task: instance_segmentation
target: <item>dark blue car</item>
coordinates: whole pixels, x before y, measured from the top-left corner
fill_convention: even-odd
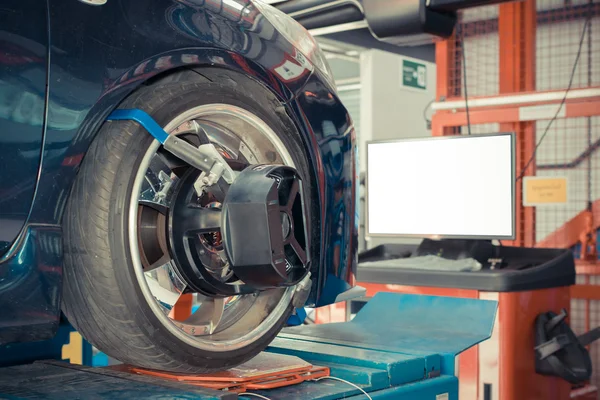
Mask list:
[[[352,286],[356,264],[356,144],[352,121],[339,99],[324,55],[307,31],[286,15],[256,0],[2,0],[0,7],[0,344],[48,339],[54,335],[62,312],[86,339],[102,351],[125,362],[149,368],[181,372],[201,372],[232,367],[263,350],[284,325],[295,307],[325,305],[340,300]]]

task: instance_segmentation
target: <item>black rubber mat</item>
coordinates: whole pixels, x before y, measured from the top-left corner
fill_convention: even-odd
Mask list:
[[[32,364],[0,368],[0,399],[140,399],[198,399],[233,400],[238,398],[236,394],[210,390],[173,382],[158,380],[153,378],[99,368],[83,367],[56,361],[40,361]]]

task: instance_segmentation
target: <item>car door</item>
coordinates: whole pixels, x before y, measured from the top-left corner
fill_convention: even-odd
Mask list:
[[[47,2],[43,0],[1,0],[0,5],[0,257],[6,252],[19,233],[26,222],[34,195],[40,162],[43,137],[46,102],[47,62],[48,43]]]

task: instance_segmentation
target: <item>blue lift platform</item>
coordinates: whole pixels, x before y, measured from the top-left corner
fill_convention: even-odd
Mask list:
[[[331,376],[353,383],[367,392],[372,399],[431,400],[458,400],[458,380],[454,374],[455,357],[463,351],[490,337],[497,309],[497,303],[493,301],[404,294],[378,293],[358,313],[351,322],[317,325],[304,325],[284,329],[266,351],[298,357],[312,364],[330,367]],[[0,368],[0,398],[5,399],[105,399],[211,399],[230,400],[256,398],[192,386],[188,384],[103,368],[85,367],[57,361],[42,361],[31,364]],[[275,389],[252,392],[273,400],[294,399],[317,399],[321,400],[346,399],[358,400],[367,398],[361,391],[342,381],[323,379]]]

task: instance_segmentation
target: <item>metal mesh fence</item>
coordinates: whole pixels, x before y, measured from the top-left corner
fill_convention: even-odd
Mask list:
[[[538,243],[551,236],[554,244],[572,242],[568,230],[559,229],[593,205],[600,197],[600,116],[558,119],[553,122],[537,151],[536,166],[538,176],[566,177],[568,182],[567,203],[536,208],[535,238]],[[587,0],[575,0],[567,2],[560,0],[538,0],[536,4],[537,16],[536,43],[536,88],[538,92],[567,89],[572,75],[571,89],[592,88],[600,86],[600,3]],[[571,325],[578,335],[600,324],[600,301],[584,299],[571,299]],[[600,345],[596,342],[589,347],[594,369],[591,383],[600,387]],[[596,285],[600,291],[600,276],[582,274],[577,277],[577,285]],[[536,142],[540,140],[550,121],[536,121]],[[587,29],[582,36],[586,22]]]
[[[535,162],[536,176],[567,177],[567,203],[535,207],[535,224],[519,225],[526,237],[534,237],[536,244],[545,241],[545,246],[573,246],[579,256],[578,234],[563,227],[600,200],[600,106],[594,116],[557,118],[548,129],[549,119],[522,124],[515,121],[514,126],[520,138],[530,134],[537,144],[547,132],[537,151]],[[597,90],[600,86],[600,0],[538,0],[535,4],[535,50],[534,90],[539,93],[567,89],[577,59],[570,90],[581,89]],[[474,8],[461,13],[446,71],[448,82],[447,94],[451,98],[464,98],[466,86],[469,99],[501,94],[501,78],[510,79],[504,73],[502,49],[520,49],[522,54],[512,55],[512,59],[526,57],[523,35],[502,31],[508,14],[505,8],[512,5],[499,5]],[[600,300],[574,298],[571,305],[570,323],[577,334],[600,325]],[[600,262],[596,261],[599,271],[593,270],[594,260],[586,262],[593,267],[578,275],[577,284],[597,286],[600,292]],[[600,387],[600,344],[595,343],[590,348],[594,369],[592,383]],[[499,132],[504,125],[489,123],[470,126],[472,134]],[[525,84],[525,79],[532,77],[530,68],[523,67],[513,78],[520,79],[514,87],[520,88],[531,87]],[[446,134],[467,134],[467,127],[461,126],[445,130]],[[517,148],[520,160],[528,160],[532,149]],[[525,32],[525,22],[521,21],[522,25],[514,24]],[[464,75],[466,63],[466,84]],[[594,221],[597,228],[600,221]],[[547,239],[552,236],[551,244]]]
[[[450,68],[449,74],[452,78],[449,83],[448,93],[452,96],[464,97],[464,87],[462,83],[464,79],[463,61],[466,66],[467,96],[481,96],[497,94],[499,89],[499,51],[498,28],[498,5],[489,6],[479,7],[466,10],[459,15],[460,21],[456,29],[454,53],[452,57],[454,61]],[[462,52],[464,47],[464,61]]]
[[[490,123],[486,124],[472,124],[470,128],[471,135],[484,134],[489,134],[498,133],[500,129],[500,124],[494,123]],[[469,131],[468,126],[461,126],[458,130],[460,134],[467,135]]]
[[[580,88],[600,85],[600,60],[599,56],[600,42],[600,2],[594,2],[587,0],[573,0],[568,2],[561,0],[538,0],[536,4],[537,12],[536,51],[536,91],[544,91],[562,89],[567,88],[572,69],[576,59],[583,30],[586,19],[590,17],[589,26],[584,36],[580,55],[573,79],[571,88]]]
[[[579,57],[573,78],[571,89],[596,87],[600,85],[600,2],[595,3],[589,0],[537,0],[536,5],[535,87],[538,92],[568,88],[569,79],[579,51]],[[537,152],[536,163],[538,176],[563,176],[568,178],[568,202],[563,205],[536,208],[535,241],[541,241],[600,197],[600,133],[600,117],[583,117],[579,118],[558,119],[553,122]],[[498,33],[499,5],[472,8],[461,13],[455,40],[453,62],[448,66],[449,86],[448,93],[464,98],[464,78],[463,63],[466,63],[466,80],[469,97],[491,96],[499,93],[499,66],[502,56],[499,50],[500,37]],[[472,134],[496,132],[500,129],[497,123],[471,126]],[[536,143],[540,140],[550,121],[543,120],[535,122]],[[579,45],[584,27],[588,18],[588,28],[584,35],[580,52]],[[459,127],[454,132],[466,134],[466,127]]]
[[[600,142],[600,117],[583,117],[577,118],[558,119],[553,123],[537,151],[537,176],[567,177],[568,186],[567,203],[536,208],[536,241],[541,241],[554,232],[568,221],[584,210],[596,200],[600,198],[600,153],[598,149]],[[549,121],[538,121],[536,128],[538,140],[546,129]],[[564,243],[568,238],[559,236],[554,238],[556,243]]]
[[[600,37],[600,2],[587,0],[537,0],[536,5],[537,10],[536,23],[536,91],[545,91],[567,88],[572,67],[576,58],[582,31],[587,17],[590,17],[589,28],[585,35],[579,60],[571,88],[580,88],[600,85],[600,61],[597,57]],[[451,78],[448,89],[449,97],[464,97],[463,57],[462,53],[464,45],[464,61],[467,65],[466,74],[468,96],[487,96],[499,94],[499,67],[502,55],[499,50],[498,18],[500,5],[492,5],[465,10],[459,14],[460,21],[456,30],[454,53],[448,73]]]

